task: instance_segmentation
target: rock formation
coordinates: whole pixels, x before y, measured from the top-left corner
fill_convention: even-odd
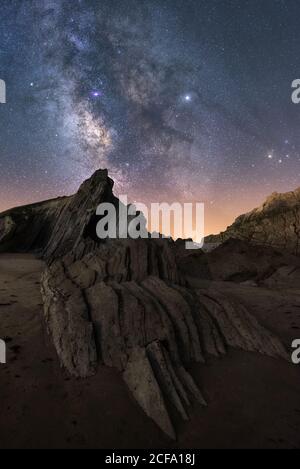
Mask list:
[[[69,198],[62,208],[57,218],[48,243],[44,246],[43,257],[49,262],[65,254],[81,245],[82,249],[93,249],[95,239],[97,242],[96,231],[96,209],[100,202],[110,202],[116,205],[118,201],[113,195],[112,191],[113,185],[113,181],[108,177],[107,170],[97,170],[91,178],[82,183],[77,193]]]
[[[172,416],[175,411],[187,421],[193,401],[206,406],[205,390],[200,390],[188,369],[192,362],[205,363],[209,355],[217,357],[223,356],[229,347],[265,354],[271,357],[286,358],[286,352],[278,339],[270,332],[260,325],[244,306],[216,289],[188,287],[186,269],[189,261],[182,251],[181,244],[170,239],[118,239],[98,240],[95,234],[97,219],[95,214],[97,205],[102,202],[118,203],[112,192],[113,184],[105,171],[97,171],[90,179],[84,182],[74,196],[39,205],[32,215],[37,227],[36,233],[45,233],[40,237],[34,236],[27,245],[32,249],[41,249],[48,266],[42,275],[42,291],[46,324],[54,343],[61,364],[74,376],[84,378],[96,373],[98,364],[114,367],[120,371],[133,396],[149,417],[153,419],[162,430],[172,438],[176,437]],[[25,221],[32,222],[30,217],[24,220],[16,240],[10,233],[11,244],[16,246],[20,236],[30,230]],[[19,212],[27,215],[29,209],[25,207]],[[4,216],[14,219],[15,214],[11,212]],[[2,230],[2,240],[10,230]],[[199,251],[199,259],[204,255]]]
[[[244,240],[233,238],[229,238],[210,252],[204,253],[195,253],[191,252],[184,257],[180,258],[178,263],[181,273],[186,276],[200,279],[229,281],[238,283],[251,282],[252,285],[278,285],[295,287],[300,285],[300,257],[268,246],[256,245]]]
[[[205,406],[205,399],[188,371],[190,362],[204,363],[208,354],[219,357],[226,353],[229,346],[262,353],[274,357],[285,357],[285,352],[279,341],[256,321],[243,306],[223,296],[220,292],[190,289],[186,287],[177,270],[174,257],[172,253],[173,243],[167,240],[116,240],[105,243],[79,259],[76,251],[54,261],[43,274],[42,283],[46,321],[62,364],[74,376],[86,377],[96,372],[98,362],[115,367],[123,373],[124,379],[132,393],[147,414],[171,437],[175,436],[168,410],[171,404],[184,420],[188,418],[188,409],[193,398]]]
[[[283,193],[278,193],[274,192],[261,206],[245,214],[238,217],[232,225],[218,235],[211,235],[205,238],[206,245],[221,243],[230,238],[236,238],[244,240],[254,244],[269,246],[295,254],[300,254],[300,187],[294,191]]]
[[[193,400],[206,406],[205,391],[201,391],[188,370],[192,362],[204,363],[209,355],[220,357],[231,347],[282,358],[286,358],[286,352],[278,339],[258,323],[244,306],[213,288],[190,288],[187,279],[191,272],[206,278],[212,276],[206,256],[200,250],[189,255],[182,249],[183,243],[169,239],[115,239],[99,240],[96,235],[96,208],[102,202],[119,203],[112,193],[113,183],[105,171],[99,170],[88,180],[83,183],[75,195],[8,211],[0,216],[0,249],[39,251],[48,264],[42,276],[42,291],[46,324],[61,363],[72,375],[84,378],[96,373],[98,363],[117,368],[137,402],[162,430],[172,438],[176,437],[172,417],[174,411],[187,421]]]
[[[7,211],[0,214],[0,252],[25,252],[34,251],[38,252],[42,250],[49,240],[60,213],[69,201],[69,197],[62,197],[43,202],[15,208]]]

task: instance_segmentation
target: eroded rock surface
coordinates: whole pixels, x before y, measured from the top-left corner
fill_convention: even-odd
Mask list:
[[[175,438],[175,430],[172,423],[172,408],[182,419],[187,420],[193,401],[206,406],[204,391],[200,390],[188,370],[192,362],[205,363],[208,354],[219,357],[225,354],[229,346],[281,358],[287,357],[285,351],[279,340],[257,322],[244,306],[218,292],[188,288],[184,279],[177,269],[175,242],[166,239],[150,240],[111,240],[79,258],[75,251],[53,262],[44,273],[42,280],[46,320],[62,365],[71,373],[82,378],[96,372],[97,362],[114,367],[123,373],[124,379],[133,395],[148,416],[152,418],[170,438]]]
[[[117,205],[118,201],[112,194],[113,182],[108,176],[107,170],[97,170],[90,178],[82,183],[77,193],[71,196],[54,199],[38,203],[15,208],[0,214],[0,252],[38,252],[49,263],[67,253],[78,246],[82,241],[87,240],[80,245],[88,251],[93,248],[96,237],[95,227],[97,206],[102,202],[110,202]]]
[[[300,287],[300,257],[289,253],[283,250],[275,249],[269,246],[254,245],[248,241],[230,238],[208,253],[191,253],[179,259],[179,266],[182,274],[186,276],[200,279],[228,281],[238,283],[250,282],[254,285],[259,286],[263,285],[272,286]]]
[[[173,420],[175,411],[184,420],[188,420],[194,401],[206,406],[205,388],[200,390],[189,371],[191,363],[205,363],[208,356],[223,357],[229,346],[278,358],[286,358],[286,352],[278,339],[270,332],[260,325],[241,303],[215,289],[189,287],[188,276],[195,274],[198,267],[206,279],[205,255],[200,251],[189,256],[182,248],[182,242],[175,243],[169,239],[121,239],[99,240],[96,235],[96,208],[102,202],[112,202],[115,206],[119,203],[112,193],[113,182],[104,171],[99,170],[88,180],[83,183],[76,195],[13,210],[0,216],[0,249],[40,250],[48,265],[42,276],[42,291],[46,323],[61,363],[72,375],[85,378],[96,373],[98,364],[114,367],[120,371],[133,396],[149,417],[153,419],[162,430],[172,438],[176,436]]]
[[[88,250],[92,249],[94,244],[93,241],[97,241],[96,232],[96,210],[98,205],[102,202],[110,202],[117,205],[118,200],[112,195],[113,182],[108,176],[107,170],[98,170],[87,180],[82,183],[77,193],[70,197],[58,216],[50,238],[44,249],[43,256],[49,262],[64,255],[73,249],[77,248],[80,243],[83,249]]]
[[[206,245],[221,243],[230,238],[237,238],[245,240],[255,244],[270,246],[296,254],[300,254],[300,187],[294,191],[283,193],[276,192],[269,196],[261,206],[245,214],[238,217],[232,225],[218,235],[211,235],[205,238]]]
[[[42,251],[49,240],[61,212],[68,203],[69,197],[62,197],[56,199],[12,209],[0,214],[0,252],[29,252],[33,251],[37,252]]]

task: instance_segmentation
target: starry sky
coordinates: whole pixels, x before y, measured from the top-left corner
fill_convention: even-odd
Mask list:
[[[1,0],[0,23],[0,78],[6,81],[8,103],[0,105],[0,210],[24,204],[75,192],[81,182],[99,168],[107,168],[115,183],[115,194],[128,194],[129,200],[143,202],[205,202],[205,233],[217,233],[233,221],[236,216],[257,206],[272,192],[293,190],[300,185],[300,106],[291,102],[291,82],[300,76],[299,0]]]

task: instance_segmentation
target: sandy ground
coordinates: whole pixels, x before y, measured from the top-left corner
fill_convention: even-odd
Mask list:
[[[72,379],[59,367],[55,352],[44,327],[39,281],[43,263],[30,255],[0,254],[0,337],[8,342],[7,365],[0,364],[0,448],[173,448],[237,448],[241,447],[270,448],[281,448],[300,447],[300,367],[289,363],[231,349],[225,358],[218,360],[210,360],[208,364],[193,366],[192,371],[210,405],[205,409],[196,405],[190,411],[191,420],[186,423],[176,420],[178,442],[171,442],[142,411],[131,397],[118,372],[102,366],[95,377],[84,380]],[[266,290],[229,284],[219,285],[246,302],[260,320],[282,337],[288,347],[292,339],[300,337],[300,294],[296,291],[287,292]]]

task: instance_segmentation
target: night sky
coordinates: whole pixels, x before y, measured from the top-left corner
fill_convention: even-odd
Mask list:
[[[206,203],[206,233],[218,232],[232,222],[235,217],[261,203],[271,192],[292,190],[300,185],[300,106],[291,102],[291,82],[300,76],[300,0],[37,0],[1,0],[0,23],[0,78],[7,82],[7,104],[0,104],[0,210],[19,205],[75,192],[81,182],[99,168],[108,168],[118,194],[128,194],[129,199],[142,202],[173,201],[197,201]]]

